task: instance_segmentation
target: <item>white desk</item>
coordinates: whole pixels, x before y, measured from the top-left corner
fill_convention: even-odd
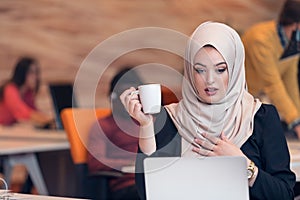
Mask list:
[[[296,175],[296,181],[299,182],[300,182],[300,140],[291,140],[293,141],[288,140],[287,142],[288,144],[291,160],[291,164],[290,162],[291,168]],[[121,171],[124,173],[134,173],[135,171],[135,166],[125,166],[121,168]]]
[[[12,167],[17,164],[21,164],[25,165],[31,178],[39,193],[43,195],[48,195],[48,191],[45,184],[35,153],[48,151],[52,151],[69,149],[69,143],[65,133],[61,131],[49,130],[39,130],[27,125],[17,125],[19,126],[7,127],[0,127],[0,156],[4,156],[4,175],[7,182],[9,185],[12,169]]]
[[[29,139],[40,140],[38,139],[45,140],[45,139],[56,140],[67,141],[67,137],[64,131],[62,130],[57,130],[37,129],[29,125],[23,124],[19,124],[21,125],[10,126],[12,127],[6,127],[0,126],[0,137],[9,139],[11,138],[24,139],[28,140]]]
[[[296,176],[296,181],[299,182],[300,180],[300,141],[294,140],[287,140],[291,158],[291,169],[295,172]]]
[[[84,199],[70,198],[61,197],[53,196],[36,195],[25,194],[15,193],[11,193],[5,194],[5,190],[0,190],[0,193],[5,195],[8,196],[9,196],[9,200],[40,200],[82,200]]]

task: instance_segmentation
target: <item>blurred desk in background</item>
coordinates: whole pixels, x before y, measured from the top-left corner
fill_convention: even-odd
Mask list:
[[[69,143],[66,134],[60,130],[47,130],[37,129],[28,125],[18,125],[10,127],[0,127],[0,156],[2,157],[4,164],[4,176],[9,185],[13,167],[18,164],[21,164],[25,166],[39,194],[44,195],[60,195],[64,196],[68,194],[66,187],[72,185],[71,183],[67,182],[68,177],[72,183],[72,179],[66,175],[71,171],[72,162],[69,151]],[[51,192],[49,192],[49,188],[53,188]]]
[[[8,127],[0,126],[0,138],[7,139],[18,139],[35,140],[39,140],[39,139],[43,140],[48,139],[55,140],[59,140],[62,142],[68,142],[67,137],[64,131],[62,130],[43,129],[39,129],[27,124],[18,124],[20,125],[10,126]]]
[[[288,145],[291,159],[291,165],[290,165],[292,170],[293,170],[296,175],[296,181],[299,182],[300,182],[300,141],[295,139],[291,140],[287,140]]]
[[[6,193],[6,190],[0,190],[0,194],[6,196],[8,196],[2,199],[13,200],[22,200],[26,199],[35,200],[84,200],[82,199],[68,198],[56,196],[52,196],[36,195],[27,194],[13,193]]]

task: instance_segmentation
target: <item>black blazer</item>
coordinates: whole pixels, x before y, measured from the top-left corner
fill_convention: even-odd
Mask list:
[[[254,122],[254,130],[251,136],[243,145],[241,149],[246,156],[254,162],[259,169],[258,175],[253,186],[249,188],[250,196],[251,200],[261,199],[262,200],[292,200],[294,197],[293,188],[295,184],[295,175],[290,168],[290,157],[285,137],[276,108],[271,105],[263,104],[255,115]],[[164,108],[156,117],[155,123],[154,127],[155,127],[157,151],[153,153],[150,157],[165,157],[180,156],[181,154],[181,137],[177,132],[177,130],[173,122]],[[144,180],[143,167],[143,160],[147,157],[139,148],[136,161],[136,183],[141,199],[146,199],[145,194]]]

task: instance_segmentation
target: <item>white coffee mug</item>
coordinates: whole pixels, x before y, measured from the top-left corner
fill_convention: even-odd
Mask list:
[[[138,90],[133,93],[138,94],[142,105],[142,109],[145,114],[155,114],[160,112],[161,106],[161,85],[159,84],[145,84],[147,85],[142,85],[138,86]]]

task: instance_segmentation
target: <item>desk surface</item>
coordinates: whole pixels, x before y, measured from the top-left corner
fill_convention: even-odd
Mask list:
[[[21,164],[25,165],[31,178],[39,193],[40,194],[48,195],[49,193],[45,183],[44,178],[39,165],[37,161],[37,153],[48,153],[57,151],[62,152],[69,149],[69,143],[66,135],[64,131],[58,130],[46,130],[38,129],[27,124],[19,124],[9,127],[0,127],[0,156],[2,156],[4,161],[4,174],[7,182],[9,183],[13,166],[17,164]],[[59,155],[55,155],[55,160],[56,166],[50,170],[63,176],[66,172],[63,165],[64,161],[58,159]],[[60,185],[68,180],[61,180],[55,185]],[[30,198],[32,197],[25,198],[25,197],[21,199],[46,199],[45,197],[41,198]],[[58,178],[57,176],[53,175],[49,180],[54,177]],[[56,192],[53,194],[57,194]]]
[[[291,159],[291,168],[294,172],[296,175],[296,179],[299,183],[300,179],[300,140],[289,140],[287,141],[288,145]]]
[[[40,141],[20,140],[2,139],[1,137],[0,142],[0,155],[10,155],[14,154],[31,153],[35,153],[49,151],[64,150],[69,148],[69,143],[66,141]]]
[[[4,194],[5,190],[0,190],[0,192],[3,196],[3,194],[9,196],[9,200],[30,200],[28,199],[33,200],[82,200],[84,199],[70,198],[65,197],[51,196],[38,195],[24,194],[16,193],[12,193]]]
[[[67,137],[64,131],[62,130],[51,130],[34,128],[34,127],[28,125],[24,125],[20,124],[22,125],[17,125],[9,127],[6,127],[0,126],[0,138],[11,138],[34,139],[55,139],[55,140],[59,139],[63,140],[67,140]]]
[[[17,125],[19,126],[5,127],[0,127],[0,155],[8,155],[25,153],[38,152],[50,151],[61,150],[69,149],[69,143],[66,135],[64,131],[58,130],[43,130],[34,128],[27,125]]]
[[[288,145],[290,153],[291,159],[291,160],[297,162],[295,161],[300,162],[300,141],[296,140],[293,140],[289,141],[288,139]]]
[[[60,130],[44,130],[35,128],[25,124],[9,127],[0,127],[0,155],[8,155],[25,153],[63,150],[69,149],[69,143],[66,135],[64,131]],[[291,166],[292,170],[296,173],[297,177],[297,181],[300,181],[300,140],[287,140],[291,158]],[[134,168],[127,169],[123,171],[133,171]]]

